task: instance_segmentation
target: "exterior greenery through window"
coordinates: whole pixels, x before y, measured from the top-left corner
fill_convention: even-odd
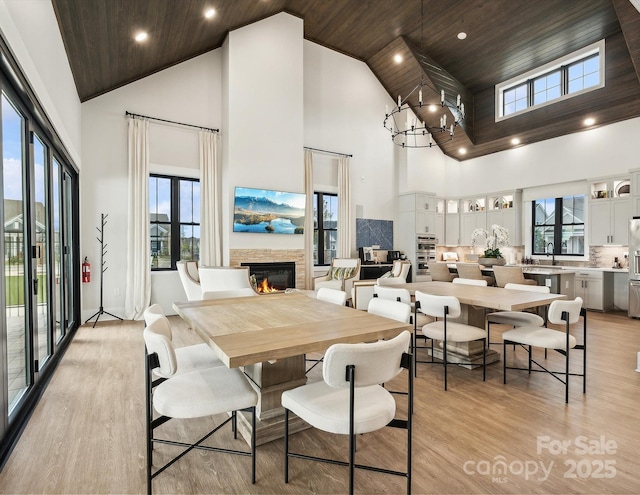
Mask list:
[[[337,237],[338,215],[338,198],[336,194],[314,192],[314,248],[313,253],[314,265],[329,265],[331,261],[337,254]]]
[[[198,179],[165,176],[152,174],[149,179],[149,193],[151,266],[152,270],[176,269],[176,262],[180,260],[199,260],[200,230],[200,185]]]
[[[533,201],[533,223],[532,254],[537,255],[545,255],[553,253],[557,255],[580,256],[584,255],[584,227],[585,195],[556,198],[541,199]]]

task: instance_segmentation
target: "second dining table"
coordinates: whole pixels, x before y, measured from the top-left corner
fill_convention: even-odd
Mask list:
[[[174,303],[175,310],[217,354],[228,367],[242,367],[258,392],[259,398],[258,408],[257,444],[265,443],[283,435],[283,410],[279,399],[283,391],[307,383],[304,354],[314,352],[324,352],[331,344],[364,342],[392,338],[406,329],[412,329],[409,325],[369,313],[319,300],[305,293],[276,293],[247,297]],[[240,414],[239,430],[246,440],[249,436],[251,423]],[[291,432],[306,427],[300,420],[291,420]]]
[[[485,329],[485,315],[488,310],[507,311],[519,311],[546,306],[555,300],[567,298],[564,294],[545,293],[501,288],[430,281],[401,284],[394,286],[408,289],[412,296],[418,291],[424,292],[432,295],[449,296],[454,296],[460,301],[462,312],[461,317],[455,320]],[[449,361],[471,368],[478,366],[482,361],[481,348],[472,348],[473,343],[457,343],[447,345]],[[486,363],[490,363],[499,360],[499,355],[495,350],[487,349]],[[438,347],[434,352],[435,356],[439,358],[440,352]]]

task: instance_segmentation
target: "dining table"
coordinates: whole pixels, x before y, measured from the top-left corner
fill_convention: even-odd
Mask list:
[[[413,297],[417,290],[431,295],[450,296],[455,296],[461,304],[461,316],[452,320],[485,329],[486,313],[490,311],[517,311],[548,306],[553,301],[567,298],[564,294],[545,293],[501,288],[499,287],[458,284],[447,282],[429,281],[431,282],[415,282],[395,285],[394,287],[407,288]],[[450,362],[455,362],[464,367],[473,368],[482,365],[482,347],[476,342],[449,343],[447,347],[447,357]],[[487,347],[486,356],[486,363],[490,364],[500,359],[499,353]],[[443,356],[440,347],[434,346],[433,356],[437,358]]]
[[[173,303],[174,310],[216,353],[227,367],[242,368],[258,394],[256,442],[262,444],[284,436],[284,411],[280,402],[282,392],[306,383],[305,354],[324,351],[333,344],[368,342],[395,337],[403,331],[413,329],[410,325],[366,312],[316,299],[314,293],[296,292],[281,292],[253,296]],[[251,431],[250,415],[238,413],[238,429],[244,438],[249,442]],[[298,431],[307,427],[300,419],[290,418],[290,432]]]

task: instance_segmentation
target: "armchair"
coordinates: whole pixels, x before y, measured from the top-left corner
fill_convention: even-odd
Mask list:
[[[201,281],[202,295],[202,299],[209,299],[252,296],[256,296],[257,292],[251,287],[249,276],[249,269],[246,267],[242,268],[226,267],[200,267],[199,272]]]
[[[191,301],[202,300],[202,290],[201,288],[197,261],[177,261],[177,270],[182,284],[188,300]]]
[[[314,290],[324,287],[342,290],[350,294],[353,286],[353,282],[359,280],[360,276],[360,260],[357,258],[333,258],[328,273],[324,276],[314,278]]]
[[[407,282],[406,279],[408,275],[409,271],[411,267],[411,262],[404,260],[394,260],[392,270],[383,276],[377,279],[376,283],[379,285],[392,285],[403,284]]]

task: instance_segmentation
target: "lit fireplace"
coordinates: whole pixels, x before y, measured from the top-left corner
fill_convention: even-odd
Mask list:
[[[271,285],[268,280],[268,278],[264,278],[261,283],[258,283],[256,287],[257,292],[262,293],[271,293],[278,292],[279,290]]]
[[[295,262],[262,262],[258,263],[248,262],[242,262],[241,266],[249,266],[249,274],[255,276],[256,282],[256,290],[261,293],[269,293],[283,291],[289,288],[295,288]]]

